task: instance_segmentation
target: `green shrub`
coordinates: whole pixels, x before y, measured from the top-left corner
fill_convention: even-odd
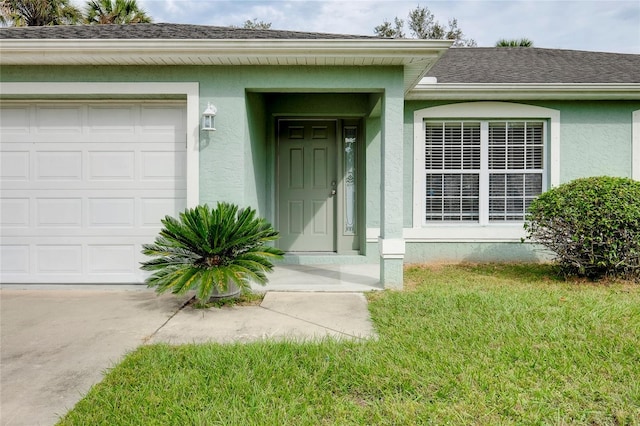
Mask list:
[[[540,195],[530,206],[525,224],[528,239],[541,244],[557,254],[557,261],[564,274],[582,276],[596,279],[606,276],[612,276],[640,280],[640,182],[626,178],[604,177],[590,177],[575,180],[552,189]]]
[[[240,209],[237,205],[219,202],[215,208],[203,205],[187,209],[176,218],[167,215],[162,221],[163,227],[153,244],[144,244],[142,253],[153,258],[141,264],[141,269],[154,272],[146,280],[146,284],[160,293],[170,290],[175,294],[183,294],[190,290],[196,290],[195,296],[201,303],[205,303],[214,295],[229,292],[231,285],[236,285],[240,290],[251,291],[251,281],[263,285],[268,281],[265,273],[273,271],[271,259],[283,257],[282,251],[267,244],[279,238],[279,234],[265,219],[257,217],[256,211],[251,208]]]

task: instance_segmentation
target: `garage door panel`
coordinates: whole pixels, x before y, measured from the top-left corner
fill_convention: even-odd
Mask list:
[[[105,150],[105,144],[94,144],[93,150],[85,146],[83,150],[69,150],[69,144],[39,144],[28,150],[3,150],[0,154],[1,168],[0,172],[3,180],[42,180],[126,180],[145,179],[155,181],[159,179],[171,180],[186,179],[186,153],[184,146],[153,147],[153,149],[134,149],[133,144],[129,144],[118,150],[113,149]],[[34,183],[35,187],[40,188],[39,183]]]
[[[121,190],[123,191],[132,189],[136,190],[163,191],[167,191],[175,193],[183,189],[186,184],[186,179],[181,179],[177,181],[172,181],[168,179],[158,179],[153,180],[149,179],[142,184],[136,181],[120,180],[98,180],[64,181],[64,185],[67,187],[64,191],[91,190]],[[34,185],[28,181],[16,181],[11,183],[10,190],[7,182],[3,182],[2,189],[2,196],[5,197],[15,191],[18,197],[23,196],[29,196]],[[38,191],[59,191],[60,183],[63,180],[40,180],[38,183]]]
[[[141,153],[142,157],[141,180],[156,180],[160,179],[173,180],[177,178],[186,179],[186,153],[182,152],[177,153],[169,151],[164,152],[154,151],[146,151]]]
[[[142,283],[149,273],[139,270],[140,263],[147,259],[141,254],[142,244],[135,242],[135,238],[115,238],[111,236],[95,238],[96,242],[91,244],[83,243],[81,238],[70,238],[62,245],[59,238],[43,238],[39,244],[4,244],[0,248],[0,267],[2,267],[4,283]]]
[[[35,209],[36,225],[38,228],[55,227],[78,228],[82,228],[82,198],[77,197],[59,198],[35,198]]]
[[[121,180],[123,179],[132,181],[135,177],[135,151],[94,151],[88,153],[88,168],[87,177],[91,180]]]
[[[26,244],[3,244],[0,248],[0,267],[4,275],[5,274],[10,274],[25,277],[29,272],[30,246]]]
[[[184,113],[182,108],[174,106],[163,106],[143,105],[141,108],[141,125],[146,133],[172,133],[176,129],[186,129],[186,115]]]
[[[160,229],[160,220],[167,215],[176,216],[186,208],[186,191],[173,191],[145,189],[142,196],[138,190],[128,188],[121,190],[111,190],[93,191],[97,196],[78,197],[80,191],[68,190],[51,190],[41,194],[35,191],[33,197],[20,197],[23,191],[3,191],[0,207],[0,222],[3,236],[70,235],[80,233],[84,235],[107,235],[115,229],[128,233],[134,232],[138,235],[150,235],[146,228]],[[110,228],[103,232],[102,228]]]
[[[35,110],[35,120],[34,131],[42,135],[51,134],[80,134],[83,130],[83,109],[79,106],[68,106],[54,105],[37,106]]]
[[[27,133],[29,133],[31,124],[30,115],[31,108],[27,106],[14,106],[10,107],[4,106],[0,110],[0,124],[1,134],[3,138],[3,143],[5,137],[8,137],[13,134],[21,135]]]
[[[88,274],[108,274],[115,273],[120,274],[124,273],[129,274],[135,274],[140,265],[136,262],[137,258],[136,245],[132,244],[95,244],[87,246],[88,262]]]
[[[72,187],[69,189],[63,189],[53,188],[53,183],[49,182],[42,182],[46,191],[30,189],[26,190],[16,189],[2,189],[2,199],[27,199],[50,198],[83,198],[81,199],[112,197],[114,198],[133,197],[137,199],[148,198],[159,198],[182,199],[186,198],[186,190],[177,183],[165,188],[162,184],[158,185],[154,183],[142,186],[129,185],[119,189],[120,182],[114,183],[115,188],[106,188],[106,182],[97,182],[87,185],[80,186],[73,182],[65,182],[65,186]],[[20,182],[14,185],[19,186]]]
[[[51,179],[62,180],[82,180],[82,151],[40,151],[35,153],[35,178],[39,180],[47,180]]]
[[[8,180],[18,180],[25,181],[30,178],[30,152],[26,150],[22,151],[12,151],[0,152],[0,177],[3,181]]]
[[[179,213],[184,211],[187,207],[186,198],[146,198],[141,199],[140,214],[140,227],[157,227],[161,220],[167,215],[176,217]]]
[[[132,143],[172,145],[180,145],[184,146],[186,138],[181,129],[175,129],[175,131],[165,133],[153,134],[142,134],[138,133],[130,134],[123,134],[91,133],[87,132],[74,134],[48,134],[32,132],[27,132],[32,143],[47,144],[80,144],[85,145],[109,143],[116,147]],[[19,144],[24,142],[24,134],[2,132],[1,137],[3,143]]]
[[[135,227],[135,198],[111,198],[105,197],[103,198],[90,198],[88,201],[88,221],[87,225],[89,228],[100,227]]]
[[[136,116],[138,113],[137,108],[132,105],[124,106],[94,106],[88,106],[87,131],[91,134],[105,134],[110,135],[119,134],[134,134],[136,131]]]
[[[4,228],[25,228],[29,226],[30,208],[31,199],[23,197],[19,198],[5,197],[4,193],[0,205],[0,225]]]
[[[53,244],[51,245],[39,245],[35,246],[35,257],[36,261],[35,270],[36,274],[53,274],[78,275],[82,274],[82,244]]]
[[[88,228],[54,227],[31,227],[20,232],[16,229],[9,229],[3,232],[2,241],[2,245],[13,244],[20,244],[31,241],[43,241],[51,239],[53,242],[68,241],[74,238],[74,235],[80,235],[88,241],[92,241],[96,238],[112,237],[116,235],[120,238],[125,237],[120,234],[127,234],[126,238],[133,238],[140,244],[152,243],[161,228],[161,224],[156,225],[149,225],[145,227],[123,227],[109,226]]]
[[[3,145],[24,144],[25,134],[29,134],[30,144],[80,144],[90,146],[93,144],[101,144],[108,143],[115,147],[121,146],[133,143],[146,145],[177,146],[184,147],[186,140],[186,130],[182,129],[175,129],[170,132],[155,133],[143,133],[125,134],[89,133],[89,132],[74,134],[43,134],[27,131],[22,133],[1,131],[0,136]]]
[[[0,109],[2,185],[0,219],[2,283],[125,283],[142,282],[147,274],[139,269],[139,263],[145,260],[140,252],[144,243],[152,243],[161,227],[160,220],[167,215],[175,216],[186,208],[186,117],[184,104],[153,105],[129,103],[119,104],[37,103],[6,104]]]

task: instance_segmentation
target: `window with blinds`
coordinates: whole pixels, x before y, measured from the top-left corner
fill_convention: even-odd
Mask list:
[[[523,221],[527,209],[534,198],[542,192],[543,162],[543,146],[543,122],[488,122],[488,131],[489,207],[489,221]]]
[[[426,126],[425,165],[427,172],[425,177],[426,187],[426,221],[479,221],[479,174],[481,162],[481,154],[480,123],[475,122],[427,122]]]
[[[543,191],[545,122],[541,121],[425,121],[425,218],[426,222],[443,221],[486,223],[491,222],[522,221],[530,202]]]

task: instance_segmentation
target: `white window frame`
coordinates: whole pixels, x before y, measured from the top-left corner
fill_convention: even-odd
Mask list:
[[[548,138],[545,148],[545,174],[547,186],[543,190],[559,185],[560,169],[560,111],[548,108],[508,102],[468,102],[431,107],[414,111],[413,222],[413,228],[405,230],[405,238],[414,241],[519,241],[525,234],[521,222],[514,222],[482,224],[476,223],[425,223],[424,218],[426,193],[424,177],[425,152],[424,147],[424,121],[433,119],[460,120],[518,120],[525,121],[542,120],[547,122]]]

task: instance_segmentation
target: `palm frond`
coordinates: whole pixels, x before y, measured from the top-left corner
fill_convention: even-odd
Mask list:
[[[166,216],[162,221],[163,227],[153,243],[143,245],[141,252],[152,259],[141,263],[141,269],[154,272],[146,279],[147,286],[156,287],[158,292],[170,291],[180,294],[195,288],[197,298],[205,302],[216,291],[225,291],[231,282],[242,289],[249,290],[252,281],[263,285],[268,281],[265,273],[273,271],[272,259],[283,257],[283,252],[269,244],[279,237],[279,233],[265,219],[257,217],[255,210],[250,208],[240,209],[237,205],[219,202],[215,208],[210,208],[206,205],[200,205],[184,211],[177,217]]]

